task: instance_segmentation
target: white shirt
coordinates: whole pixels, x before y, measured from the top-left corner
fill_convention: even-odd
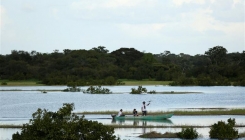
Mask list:
[[[148,111],[146,109],[146,105],[144,104],[143,103],[141,110],[144,111]]]
[[[120,112],[119,110],[118,116],[121,116],[122,114],[121,110]]]

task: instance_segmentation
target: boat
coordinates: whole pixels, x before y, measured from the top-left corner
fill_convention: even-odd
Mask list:
[[[167,114],[153,115],[142,116],[138,115],[140,116],[122,116],[110,115],[114,118],[112,119],[119,120],[161,120],[171,118],[173,115],[173,113],[171,113]]]

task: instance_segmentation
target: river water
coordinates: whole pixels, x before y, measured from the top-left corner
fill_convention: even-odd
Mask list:
[[[198,86],[175,87],[169,86],[158,86],[143,86],[149,91],[155,90],[157,92],[168,92],[179,93],[188,92],[188,94],[147,94],[135,95],[129,94],[132,88],[137,88],[137,86],[105,86],[105,88],[109,88],[113,94],[85,94],[81,92],[70,92],[50,91],[53,90],[62,90],[68,87],[64,86],[5,86],[0,86],[0,124],[21,124],[27,122],[31,117],[32,113],[36,111],[38,108],[52,110],[50,111],[55,111],[62,107],[63,103],[75,103],[75,108],[74,112],[91,111],[113,111],[118,112],[121,108],[125,111],[131,111],[135,108],[139,111],[143,101],[151,101],[151,103],[146,110],[151,111],[160,111],[183,110],[208,109],[225,108],[223,109],[245,108],[245,87],[221,86],[204,87]],[[215,123],[220,120],[227,121],[228,118],[235,118],[238,125],[239,124],[245,124],[245,117],[241,115],[201,116],[174,116],[167,122],[132,122],[128,121],[122,122],[111,122],[110,116],[96,115],[85,115],[86,118],[98,121],[106,124],[115,123],[119,125],[133,124],[144,125],[142,124],[153,125],[164,125],[168,126],[175,125],[195,125],[206,126]],[[177,128],[170,128],[144,129],[115,129],[115,133],[124,139],[140,139],[135,137],[145,132],[154,131],[164,132],[167,131],[174,132],[181,131]],[[11,135],[20,129],[0,129],[0,140],[11,139]],[[204,139],[208,137],[209,128],[203,128],[198,130],[204,135]],[[49,90],[46,94],[36,90]],[[240,128],[237,130],[244,132],[244,128]],[[87,89],[89,87],[80,87],[83,89]],[[12,90],[10,91],[4,91],[6,90]]]

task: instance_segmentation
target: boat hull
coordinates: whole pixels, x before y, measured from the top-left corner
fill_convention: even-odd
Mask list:
[[[119,120],[161,120],[170,118],[174,115],[172,114],[162,114],[160,115],[155,115],[141,116],[117,116],[113,117],[114,119]]]

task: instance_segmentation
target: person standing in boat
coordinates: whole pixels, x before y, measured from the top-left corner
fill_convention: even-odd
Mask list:
[[[143,101],[143,104],[141,108],[142,112],[142,116],[146,116],[147,114],[147,112],[146,107],[147,106],[151,103],[146,104],[148,105],[145,104],[145,101]]]

